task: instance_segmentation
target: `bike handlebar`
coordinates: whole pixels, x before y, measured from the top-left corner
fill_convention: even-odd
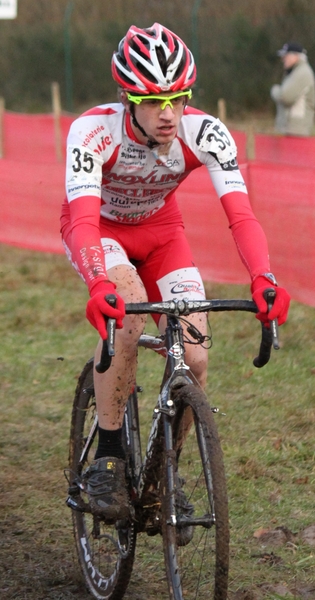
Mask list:
[[[173,315],[177,317],[186,316],[193,313],[200,312],[240,311],[257,313],[258,309],[254,301],[239,299],[229,299],[223,300],[217,299],[207,300],[197,300],[193,301],[192,300],[174,300],[157,302],[127,303],[125,306],[126,314],[164,314]],[[269,361],[271,353],[271,348],[279,349],[278,330],[277,319],[270,321],[270,327],[266,327],[262,322],[262,336],[258,356],[254,358],[253,363],[255,367],[260,368],[264,366]],[[114,343],[115,337],[115,319],[107,318],[107,328],[108,338],[104,341],[100,361],[95,367],[97,372],[102,373],[108,369],[111,363],[112,356],[115,355]],[[277,292],[271,287],[264,291],[264,296],[268,305],[268,313],[273,303]],[[107,302],[113,306],[115,305],[115,295],[108,295],[106,298]]]

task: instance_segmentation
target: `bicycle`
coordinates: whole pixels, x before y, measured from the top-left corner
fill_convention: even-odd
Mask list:
[[[139,346],[166,354],[165,368],[156,405],[153,412],[152,424],[144,457],[142,455],[139,423],[138,394],[141,389],[135,384],[127,404],[123,428],[127,465],[127,479],[130,497],[131,518],[108,526],[100,518],[92,517],[81,481],[82,474],[94,457],[93,445],[96,441],[97,419],[93,385],[93,359],[87,362],[79,378],[74,399],[71,426],[69,468],[70,474],[68,504],[72,509],[75,540],[79,561],[87,588],[96,599],[121,600],[129,584],[134,564],[137,534],[162,535],[167,585],[166,597],[176,600],[226,600],[228,584],[229,539],[228,504],[222,452],[214,416],[215,408],[211,408],[207,399],[184,360],[185,352],[182,322],[186,316],[194,312],[227,311],[231,310],[257,312],[255,303],[248,300],[204,300],[198,301],[174,300],[166,302],[126,304],[126,314],[166,314],[167,326],[164,336],[156,336],[144,333],[139,340]],[[258,356],[253,361],[256,367],[261,367],[268,362],[272,346],[279,348],[277,323],[272,321],[269,329],[262,325],[262,337]],[[103,373],[109,367],[114,351],[115,321],[108,319],[108,340],[104,344],[100,362],[95,368]],[[195,327],[191,326],[187,330],[194,343],[206,343],[205,339]],[[271,288],[266,297],[271,304],[276,293]]]

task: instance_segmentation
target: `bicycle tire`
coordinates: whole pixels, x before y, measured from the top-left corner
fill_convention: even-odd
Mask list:
[[[134,529],[134,524],[130,521],[116,525],[107,525],[101,520],[94,517],[88,512],[80,512],[72,509],[73,528],[77,553],[85,584],[92,595],[99,600],[121,600],[128,586],[133,566],[136,542],[136,533]],[[75,482],[80,480],[81,475],[94,457],[96,446],[96,430],[90,442],[87,454],[82,461],[80,460],[85,443],[96,414],[96,408],[93,383],[93,360],[91,359],[85,366],[79,378],[75,394],[72,413],[69,456],[70,476],[70,488],[75,488]],[[84,492],[78,488],[76,499],[82,504],[86,500]]]
[[[229,536],[228,503],[222,452],[214,417],[205,395],[199,388],[189,384],[184,386],[176,396],[177,414],[172,425],[173,451],[164,457],[164,469],[161,494],[163,547],[170,597],[175,600],[226,600],[228,583],[229,549]],[[171,496],[176,499],[176,491],[170,482],[170,465],[176,482],[181,482],[180,486],[189,504],[194,506],[193,520],[204,518],[205,515],[214,515],[214,518],[207,518],[207,527],[203,525],[190,526],[190,532],[183,526],[181,530],[171,522],[169,509]],[[188,434],[183,435],[183,419],[187,419],[187,408],[192,412],[193,421]],[[176,506],[176,521],[181,510]]]

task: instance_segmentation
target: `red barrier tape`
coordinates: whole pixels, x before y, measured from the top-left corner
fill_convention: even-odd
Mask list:
[[[246,133],[232,131],[238,147],[239,164],[246,182],[254,211],[266,233],[270,249],[271,267],[276,274],[280,284],[286,287],[294,300],[315,306],[315,244],[314,240],[315,220],[315,171],[313,167],[315,152],[315,138],[284,138],[277,136],[255,135],[256,161],[246,161]],[[52,115],[20,115],[4,113],[4,157],[0,162],[0,187],[1,201],[0,242],[44,252],[63,253],[59,230],[59,219],[61,204],[64,197],[64,161],[57,163],[55,122]],[[231,283],[249,283],[248,273],[240,260],[223,210],[204,167],[193,172],[181,185],[178,192],[178,198],[185,222],[187,235],[192,247],[196,263],[199,267],[204,280]],[[62,116],[60,123],[62,153],[64,156],[67,132],[74,117]]]

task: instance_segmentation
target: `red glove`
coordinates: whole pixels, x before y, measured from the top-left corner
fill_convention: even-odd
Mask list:
[[[252,297],[257,306],[259,312],[256,314],[256,318],[267,325],[268,325],[270,320],[278,319],[278,324],[281,325],[286,321],[290,303],[290,297],[288,293],[285,289],[272,284],[270,280],[263,276],[258,276],[253,282],[251,287]],[[271,288],[275,289],[276,295],[274,303],[269,313],[268,312],[268,306],[263,294],[265,290]]]
[[[98,331],[103,340],[107,339],[106,321],[106,317],[112,318],[116,318],[116,327],[119,329],[123,327],[123,319],[125,315],[125,304],[123,300],[116,292],[116,286],[114,283],[107,281],[108,282],[101,281],[92,288],[91,297],[87,303],[86,310],[86,317],[90,322]],[[107,294],[113,294],[116,298],[116,308],[113,307],[104,299]]]

